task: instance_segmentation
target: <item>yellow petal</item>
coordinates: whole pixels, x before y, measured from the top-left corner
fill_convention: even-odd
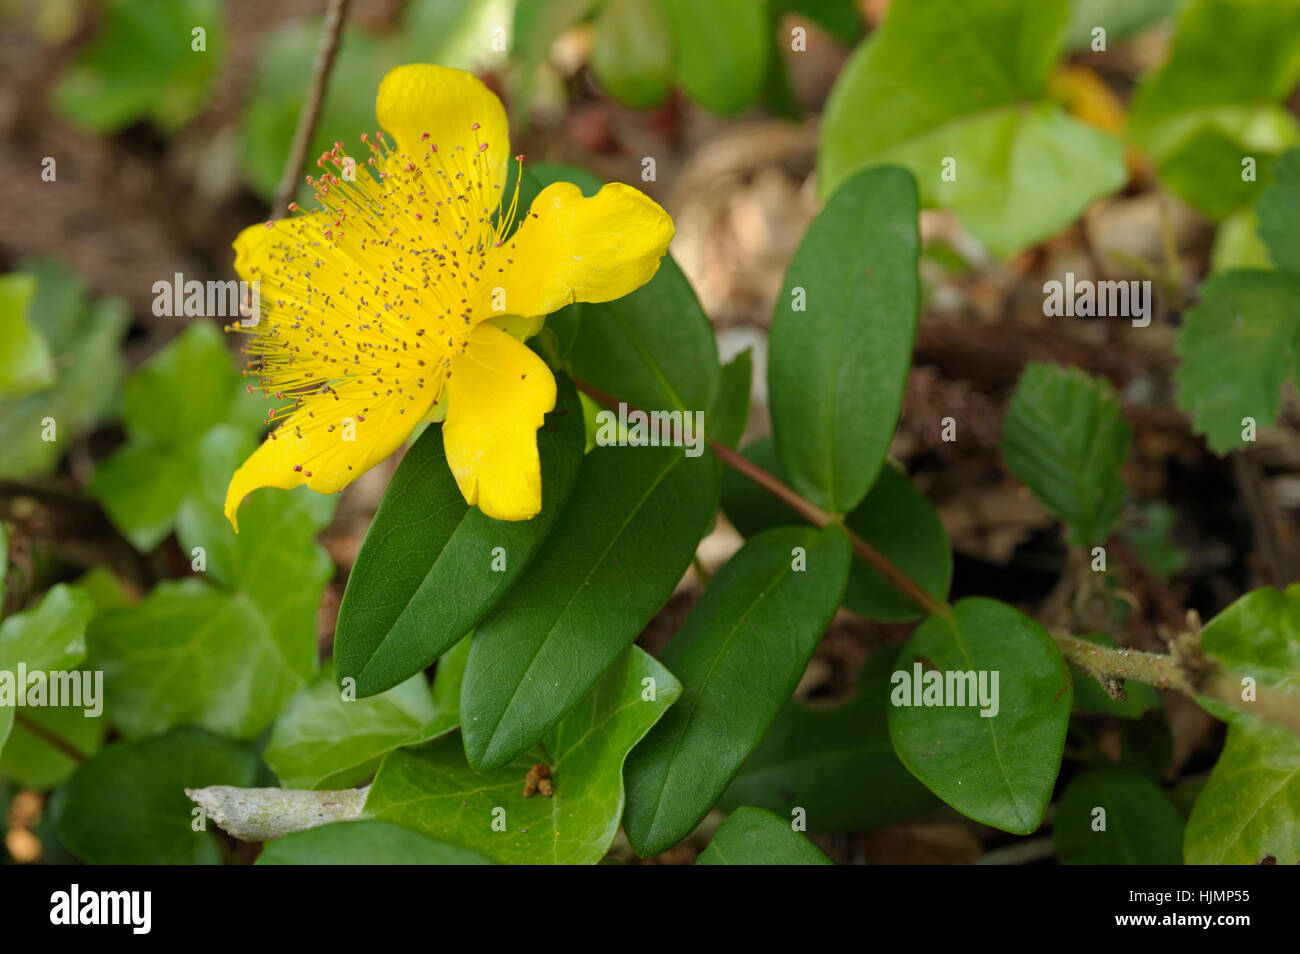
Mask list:
[[[556,402],[556,385],[550,370],[541,359],[511,335],[486,323],[475,328],[465,353],[453,359],[446,385],[448,410],[442,434],[448,463],[466,500],[494,519],[515,521],[533,518],[541,508],[542,488],[536,432]]]
[[[321,493],[335,493],[395,451],[408,438],[428,408],[436,388],[420,390],[420,400],[411,401],[402,396],[377,401],[354,398],[335,400],[333,394],[314,395],[295,411],[293,419],[278,428],[236,471],[229,484],[225,504],[225,514],[238,533],[237,510],[246,495],[263,486],[289,489],[302,485]]]
[[[647,282],[656,272],[674,234],[673,221],[659,205],[636,189],[620,183],[607,184],[592,198],[584,198],[579,188],[571,183],[553,183],[539,194],[509,245],[510,265],[503,281],[506,312],[525,317],[547,315],[574,301],[603,302],[624,296]]]
[[[459,149],[469,156],[464,165],[471,170],[478,156],[486,162],[491,186],[500,189],[505,185],[510,154],[508,125],[504,109],[498,97],[473,75],[464,71],[430,64],[411,64],[394,68],[381,80],[376,103],[376,116],[381,126],[396,139],[398,153],[413,157],[423,156],[431,144],[437,146],[438,152],[449,164],[459,162],[455,155]]]

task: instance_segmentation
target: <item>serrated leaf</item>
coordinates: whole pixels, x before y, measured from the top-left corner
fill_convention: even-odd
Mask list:
[[[425,676],[420,672],[388,691],[363,699],[344,698],[330,673],[321,672],[289,700],[276,722],[262,757],[285,788],[340,789],[360,784],[371,777],[383,756],[397,747],[419,743],[450,731],[454,726],[442,727],[435,724],[437,713]]]
[[[480,865],[492,863],[480,854],[436,840],[416,831],[386,822],[363,820],[328,825],[294,833],[267,843],[256,861],[256,865],[320,865],[341,866],[374,865]]]
[[[1257,428],[1270,427],[1276,420],[1282,385],[1296,373],[1296,340],[1300,330],[1300,280],[1283,273],[1241,270],[1221,274],[1202,285],[1200,302],[1186,313],[1178,334],[1177,349],[1181,363],[1175,373],[1177,406],[1192,417],[1196,432],[1203,434],[1212,451],[1222,455],[1246,445],[1243,433],[1249,417]]]
[[[1296,211],[1300,206],[1300,148],[1293,148],[1281,157],[1273,169],[1274,181],[1264,190],[1256,207],[1259,223],[1259,236],[1267,246],[1269,258],[1278,269],[1300,276],[1300,226],[1296,219]]]
[[[1242,721],[1229,726],[1226,744],[1210,776],[1197,797],[1187,825],[1184,843],[1184,858],[1187,864],[1257,864],[1271,856],[1278,865],[1294,865],[1300,862],[1300,739],[1281,727],[1263,723]]]
[[[1066,787],[1056,807],[1053,842],[1063,864],[1108,865],[1176,865],[1181,863],[1184,822],[1177,809],[1159,786],[1137,771],[1116,766],[1083,771]]]
[[[1045,99],[1047,78],[1059,54],[1070,5],[1029,0],[992,0],[973,5],[956,0],[893,4],[883,24],[859,47],[838,78],[826,108],[817,167],[822,195],[829,196],[859,168],[888,163],[902,164],[916,174],[922,203],[953,208],[971,233],[1003,257],[1065,229],[1093,200],[1119,189],[1127,179],[1121,140],[1074,120]]]
[[[680,695],[680,684],[667,670],[635,646],[613,663],[593,688],[533,750],[482,775],[471,770],[455,737],[419,748],[397,750],[386,758],[366,800],[366,812],[374,817],[402,824],[502,863],[592,864],[606,853],[616,833],[624,802],[622,771],[626,755]],[[526,774],[538,762],[548,766],[554,788],[553,797],[521,795]],[[504,810],[504,831],[493,825]]]
[[[859,676],[856,694],[851,700],[834,706],[813,706],[792,700],[779,715],[719,801],[719,808],[728,812],[745,805],[766,809],[782,817],[791,817],[792,809],[802,809],[810,832],[854,831],[903,821],[940,805],[936,797],[909,773],[895,755],[888,733],[887,718],[890,674],[896,669],[897,650],[888,649],[875,652]]]
[[[1126,490],[1120,471],[1128,453],[1131,433],[1117,398],[1107,382],[1092,378],[1077,369],[1031,362],[1022,373],[1005,418],[1002,451],[1008,466],[1056,516],[1071,525],[1071,542],[1084,547],[1103,542],[1118,519]]]
[[[349,577],[336,628],[335,669],[338,679],[353,678],[360,697],[383,691],[426,667],[477,625],[507,593],[546,536],[574,485],[583,456],[584,433],[578,398],[566,375],[557,375],[557,405],[537,434],[542,468],[543,509],[534,519],[520,522],[495,521],[467,504],[446,462],[440,426],[430,426],[405,455],[372,522]]]
[[[716,831],[711,842],[695,861],[699,865],[829,865],[833,863],[824,853],[805,837],[794,831],[789,822],[761,808],[741,807],[731,814]]]
[[[73,854],[88,864],[220,864],[222,855],[215,837],[216,825],[209,824],[206,830],[193,830],[192,804],[183,790],[218,785],[253,786],[259,771],[258,759],[250,749],[195,729],[182,729],[141,743],[117,741],[78,767],[66,784],[55,793],[51,807],[58,836]]]
[[[866,498],[845,518],[845,525],[877,549],[938,600],[946,600],[952,576],[952,556],[945,529],[935,510],[905,476],[890,464],[885,464]],[[804,519],[738,472],[728,468],[722,479],[722,508],[740,532],[747,537],[774,526],[804,523]],[[842,603],[854,612],[875,619],[897,621],[916,619],[922,612],[865,562],[854,560]],[[761,439],[745,448],[742,455],[784,481],[784,473],[770,439]]]
[[[969,597],[955,604],[951,616],[932,616],[916,630],[899,655],[888,717],[890,734],[896,753],[912,774],[952,807],[977,821],[1018,834],[1029,834],[1042,822],[1059,771],[1072,698],[1071,677],[1056,644],[1039,624],[1000,601]],[[969,696],[962,700],[970,681],[953,674],[985,674],[991,698],[988,706]],[[924,681],[939,678],[939,704],[925,704]],[[923,692],[917,693],[918,669]]]
[[[1300,78],[1300,8],[1288,0],[1257,0],[1244,4],[1230,0],[1198,0],[1186,4],[1180,13],[1168,62],[1147,75],[1133,97],[1129,131],[1139,146],[1156,160],[1162,180],[1174,191],[1212,217],[1220,218],[1248,204],[1256,195],[1275,156],[1300,141],[1300,124],[1282,105]],[[1252,181],[1243,176],[1243,158],[1253,157],[1259,166]]]
[[[539,552],[498,607],[475,631],[462,689],[461,712],[466,755],[479,772],[500,767],[535,745],[590,689],[672,593],[716,509],[718,472],[710,455],[686,459],[680,449],[659,447],[601,447],[587,454],[571,497]]]
[[[791,696],[842,597],[851,558],[848,540],[841,527],[833,526],[819,532],[809,528],[775,528],[753,538],[723,566],[681,628],[658,658],[683,684],[683,698],[632,753],[627,766],[628,803],[623,825],[633,849],[644,858],[659,854],[689,835],[713,806]]]

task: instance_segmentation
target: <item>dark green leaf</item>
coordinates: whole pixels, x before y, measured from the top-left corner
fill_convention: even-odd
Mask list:
[[[758,99],[767,70],[769,20],[765,5],[754,0],[711,0],[706,4],[691,0],[660,0],[671,26],[675,74],[689,96],[709,110],[726,114],[738,112]]]
[[[553,524],[573,486],[583,456],[584,434],[578,398],[566,376],[559,374],[557,405],[537,434],[542,468],[543,509],[533,520],[518,522],[495,521],[467,504],[446,462],[440,425],[429,427],[402,460],[367,534],[348,581],[336,627],[335,664],[337,679],[355,678],[357,694],[364,697],[389,688],[426,667],[476,626],[510,589]]]
[[[1053,841],[1061,861],[1066,864],[1109,865],[1176,865],[1182,862],[1183,818],[1159,786],[1135,770],[1113,766],[1082,772],[1066,787],[1057,805],[1054,824]]]
[[[707,865],[829,865],[834,863],[807,838],[794,831],[789,823],[761,808],[742,807],[733,812],[716,831],[711,842],[697,859],[696,864]]]
[[[635,851],[644,857],[660,854],[691,833],[715,803],[792,694],[841,599],[851,559],[848,540],[842,529],[834,525],[819,532],[810,528],[776,528],[752,538],[721,570],[659,659],[683,684],[683,698],[632,753],[627,767],[628,807],[622,824]]]
[[[249,749],[194,729],[184,729],[140,743],[116,742],[81,765],[54,797],[51,808],[60,840],[82,861],[93,864],[218,864],[222,854],[213,836],[215,824],[202,828],[184,789],[215,785],[252,786],[258,776],[258,759]]]
[[[1259,221],[1259,236],[1266,244],[1271,262],[1280,269],[1300,277],[1300,225],[1297,221],[1296,209],[1300,209],[1300,148],[1293,148],[1280,158],[1273,170],[1275,181],[1262,193],[1256,208]]]
[[[1042,626],[1005,604],[984,598],[968,598],[956,603],[951,616],[932,616],[915,632],[900,654],[888,716],[890,733],[896,753],[911,772],[945,802],[977,821],[1018,834],[1030,834],[1042,822],[1060,766],[1072,697],[1070,673],[1058,649]],[[970,679],[962,680],[961,673],[985,679],[991,703],[987,706],[966,692]],[[925,687],[936,696],[916,691],[915,683],[927,679],[939,685]]]
[[[771,412],[776,447],[792,486],[818,505],[835,512],[849,512],[862,500],[876,478],[895,430],[915,335],[919,294],[917,274],[918,236],[915,188],[911,176],[901,169],[865,170],[843,185],[809,227],[791,264],[773,316],[768,371]]]
[[[705,419],[706,431],[709,437],[733,449],[737,447],[746,427],[750,406],[752,379],[752,358],[750,349],[746,349],[721,368],[720,387],[711,412]]]
[[[717,504],[717,470],[710,455],[691,459],[675,448],[597,448],[586,457],[571,497],[537,556],[496,610],[478,628],[472,643],[460,701],[465,749],[472,766],[481,771],[502,766],[536,744],[587,692],[665,602],[686,569]]]

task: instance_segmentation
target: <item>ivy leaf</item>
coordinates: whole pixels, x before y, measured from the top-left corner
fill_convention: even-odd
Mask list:
[[[1267,246],[1269,258],[1277,268],[1300,277],[1300,228],[1297,224],[1295,212],[1300,206],[1300,148],[1294,148],[1284,154],[1273,169],[1274,182],[1264,190],[1256,207],[1259,223],[1259,236]]]
[[[333,824],[294,833],[268,843],[256,861],[256,865],[320,865],[343,866],[368,865],[483,865],[492,863],[480,854],[436,840],[416,831],[386,822],[364,820]]]
[[[329,672],[322,672],[290,699],[274,726],[263,757],[285,788],[340,789],[360,784],[372,776],[382,757],[396,747],[424,742],[454,729],[435,725],[437,712],[422,672],[386,692],[364,699],[345,699]]]
[[[1114,392],[1107,383],[1075,369],[1033,362],[1027,365],[1017,385],[1005,419],[1002,452],[1009,467],[1057,517],[1071,525],[1071,542],[1082,547],[1103,542],[1119,517],[1126,489],[1120,471],[1128,453],[1131,433]]]
[[[55,374],[48,343],[29,321],[28,316],[30,303],[36,289],[36,280],[32,275],[19,274],[0,276],[0,396],[19,396],[48,387],[55,382]]]
[[[916,329],[919,295],[917,272],[918,239],[915,188],[911,175],[900,169],[871,169],[853,176],[835,193],[807,231],[787,272],[785,288],[773,315],[768,374],[775,446],[793,488],[832,512],[849,512],[862,500],[876,478],[896,426]]]
[[[1070,4],[1020,0],[996,0],[971,5],[960,0],[937,0],[929,4],[903,3],[892,6],[883,24],[859,47],[841,73],[827,103],[818,160],[818,175],[823,195],[830,196],[859,168],[892,163],[906,166],[917,177],[922,203],[953,208],[969,230],[997,254],[1006,256],[1057,233],[1074,221],[1089,203],[1120,188],[1128,178],[1119,139],[1076,121],[1045,99],[1047,80],[1060,52]]]
[[[859,675],[857,691],[853,699],[835,706],[813,706],[792,700],[782,711],[725,792],[717,807],[728,812],[745,805],[766,809],[782,817],[792,817],[793,809],[802,809],[811,832],[855,831],[904,821],[938,805],[938,800],[906,770],[893,751],[887,724],[890,673],[896,669],[897,650],[881,650],[874,653]]]
[[[0,673],[6,674],[11,682],[16,680],[20,663],[29,671],[46,672],[68,670],[82,662],[86,655],[86,627],[94,612],[94,606],[89,596],[73,585],[59,584],[51,588],[36,606],[29,610],[8,617],[0,626]],[[4,751],[14,723],[15,701],[0,704],[0,751]],[[9,687],[16,692],[16,684]]]
[[[302,488],[289,492],[266,488],[254,492],[241,510],[241,532],[236,536],[214,500],[193,498],[181,527],[182,544],[193,554],[200,546],[211,559],[206,580],[193,578],[161,583],[138,605],[101,611],[89,629],[93,662],[104,671],[106,692],[119,728],[130,738],[159,734],[177,725],[196,725],[233,738],[254,738],[267,728],[285,703],[316,669],[316,615],[324,585],[334,570],[331,562],[313,539],[331,517],[336,500]]]
[[[1129,129],[1136,143],[1156,160],[1161,178],[1170,189],[1217,220],[1251,203],[1278,153],[1300,141],[1300,124],[1283,105],[1300,78],[1300,8],[1288,0],[1259,0],[1245,5],[1231,0],[1195,0],[1182,6],[1169,60],[1146,77],[1134,96]],[[1243,158],[1254,158],[1259,167],[1250,181],[1243,176]]]
[[[57,374],[53,387],[18,397],[0,398],[0,445],[6,449],[0,457],[0,476],[26,476],[51,471],[74,440],[93,427],[110,409],[120,382],[122,361],[119,344],[130,323],[129,311],[121,301],[109,299],[90,305],[79,282],[56,263],[36,262],[24,271],[38,279],[27,313],[32,329],[46,340]]]
[[[65,785],[54,794],[51,809],[58,837],[75,856],[87,864],[219,864],[222,854],[215,837],[216,825],[208,825],[206,830],[194,830],[193,806],[183,790],[214,785],[253,786],[260,770],[256,755],[248,748],[194,729],[181,729],[165,736],[142,742],[117,741],[79,766]]]
[[[951,616],[932,616],[916,630],[899,656],[888,716],[890,734],[896,753],[912,774],[949,805],[977,821],[1017,834],[1028,834],[1040,826],[1060,767],[1072,697],[1070,672],[1054,642],[1039,624],[1000,601],[970,597],[955,604]],[[970,686],[960,673],[986,676],[992,701],[989,706],[955,693]],[[936,701],[917,689],[915,682],[938,679],[941,689]]]
[[[716,509],[717,468],[708,455],[689,460],[679,449],[602,447],[587,455],[568,503],[531,564],[496,609],[475,631],[462,689],[461,710],[466,756],[478,772],[503,766],[534,746],[598,681],[602,672],[623,652],[672,593]]]
[[[129,436],[127,443],[99,465],[89,487],[125,536],[143,553],[153,549],[172,529],[184,499],[201,491],[200,446],[211,430],[227,422],[245,436],[248,449],[261,429],[262,410],[244,387],[214,323],[203,321],[194,324],[148,361],[128,382],[123,392],[123,421]]]
[[[622,767],[627,754],[680,695],[681,686],[668,670],[635,646],[611,665],[593,688],[534,749],[484,775],[473,772],[454,737],[416,749],[399,749],[386,758],[366,800],[368,815],[416,829],[448,843],[475,851],[499,863],[548,864],[592,864],[605,855],[616,833],[624,802]],[[549,767],[554,795],[523,798],[524,777],[537,762]]]
[[[789,823],[762,808],[742,807],[731,814],[716,831],[711,842],[695,861],[699,865],[829,865],[833,863],[824,853],[805,837],[795,832]]]
[[[882,553],[938,600],[946,600],[952,576],[952,556],[945,529],[933,507],[902,473],[890,464],[885,464],[865,499],[844,519],[847,526]],[[805,523],[803,518],[744,476],[729,468],[722,479],[722,508],[737,529],[747,537],[774,526]],[[904,621],[918,618],[921,611],[865,562],[853,561],[842,605],[861,615],[877,620]],[[770,439],[763,438],[745,448],[742,455],[784,481],[784,473]]]
[[[683,684],[683,698],[632,753],[627,766],[628,802],[623,825],[633,849],[644,858],[660,854],[690,834],[712,807],[794,691],[842,596],[851,559],[847,535],[834,525],[819,532],[809,528],[776,528],[752,538],[723,567],[659,659]]]
[[[0,742],[0,775],[26,788],[47,790],[61,784],[79,765],[64,751],[49,744],[44,737],[21,724],[15,724],[7,743]],[[61,707],[29,707],[22,713],[26,721],[64,741],[83,756],[91,756],[99,750],[108,729],[108,718],[93,716],[83,708]],[[0,724],[6,719],[4,712],[13,713],[12,708],[0,713]]]
[[[1057,804],[1053,832],[1053,841],[1061,861],[1066,864],[1111,865],[1176,865],[1181,863],[1184,822],[1178,810],[1159,786],[1138,771],[1115,766],[1083,771],[1066,787]]]
[[[107,5],[103,31],[54,88],[53,102],[60,113],[85,130],[99,134],[119,131],[136,120],[149,118],[165,133],[174,132],[201,109],[211,93],[223,49],[223,21],[218,0],[114,0]],[[204,29],[204,50],[195,50],[194,28]]]
[[[1246,445],[1243,435],[1248,417],[1256,429],[1271,426],[1277,418],[1281,386],[1296,373],[1296,342],[1300,329],[1300,280],[1284,273],[1235,269],[1214,277],[1202,286],[1200,302],[1186,313],[1176,341],[1180,364],[1175,374],[1177,407],[1192,415],[1196,431],[1204,435],[1211,450],[1222,455]]]
[[[567,377],[557,374],[558,403],[537,434],[542,468],[543,510],[531,520],[519,522],[496,521],[466,504],[447,463],[440,426],[430,426],[405,455],[372,522],[348,581],[336,626],[335,667],[338,679],[354,678],[357,693],[364,697],[389,688],[428,666],[481,621],[514,584],[549,531],[572,488],[582,460],[585,433],[578,398]]]
[[[1197,797],[1189,818],[1184,841],[1184,858],[1187,864],[1257,864],[1271,856],[1279,866],[1300,864],[1300,828],[1295,820],[1300,817],[1300,740],[1285,729],[1273,725],[1243,720],[1229,726],[1226,744],[1210,776]]]

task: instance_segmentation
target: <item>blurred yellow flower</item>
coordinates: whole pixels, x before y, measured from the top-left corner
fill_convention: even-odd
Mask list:
[[[519,189],[504,203],[509,154],[508,126],[501,101],[477,79],[458,70],[423,64],[397,67],[382,80],[377,97],[377,119],[395,141],[368,143],[370,174],[344,153],[340,144],[320,159],[324,173],[308,180],[316,190],[318,209],[245,229],[234,242],[239,277],[260,283],[261,314],[253,327],[230,326],[251,335],[245,351],[264,391],[290,403],[270,413],[280,425],[232,476],[224,509],[233,525],[240,502],[255,488],[303,485],[325,494],[338,491],[398,448],[423,418],[445,419],[443,437],[447,459],[465,500],[498,520],[525,520],[540,511],[542,492],[536,433],[555,401],[555,382],[547,365],[522,343],[550,313],[571,302],[607,302],[637,289],[654,275],[673,235],[672,221],[659,205],[629,185],[610,184],[588,199],[571,183],[555,183],[541,192],[512,236]]]

